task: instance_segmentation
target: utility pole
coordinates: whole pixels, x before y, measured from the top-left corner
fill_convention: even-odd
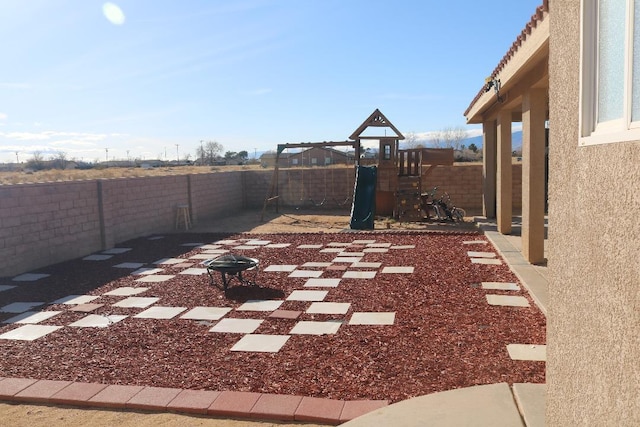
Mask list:
[[[258,162],[257,161],[257,148],[254,147],[254,161]]]
[[[176,156],[177,164],[179,164],[179,144],[175,144],[176,148]]]
[[[104,165],[108,167],[108,150],[110,149],[106,148],[105,149],[105,161],[106,165]]]
[[[203,140],[200,140],[201,148],[201,166],[205,165],[204,164],[204,155],[203,144]]]
[[[19,164],[19,152],[17,151],[15,152],[16,156],[16,163]]]

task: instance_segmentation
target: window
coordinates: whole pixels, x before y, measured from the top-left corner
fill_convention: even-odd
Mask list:
[[[296,158],[292,158],[291,161],[292,165],[298,165],[298,159]]]
[[[621,141],[640,140],[640,0],[582,0],[581,55],[581,83],[580,145],[587,145]]]
[[[384,147],[384,155],[383,159],[386,160],[390,160],[391,158],[391,148],[390,144],[385,144]]]
[[[325,165],[330,165],[331,163],[331,157],[325,157]]]
[[[315,157],[311,159],[311,164],[313,165],[317,165],[318,161],[317,162],[317,157],[316,159]]]

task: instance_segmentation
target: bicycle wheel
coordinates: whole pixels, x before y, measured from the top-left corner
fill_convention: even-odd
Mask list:
[[[453,208],[452,209],[452,215],[455,221],[463,222],[464,220],[465,213],[464,210],[455,207]]]

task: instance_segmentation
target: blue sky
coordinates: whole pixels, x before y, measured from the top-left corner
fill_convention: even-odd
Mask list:
[[[25,161],[37,151],[46,157],[58,152],[87,161],[109,158],[176,158],[194,154],[201,141],[219,141],[227,151],[266,151],[286,142],[313,142],[345,139],[378,107],[401,132],[422,135],[448,127],[465,126],[473,136],[479,132],[477,125],[466,127],[463,113],[542,0],[445,1],[439,0],[181,0],[116,0],[111,3],[89,0],[0,0],[0,38],[2,42],[0,76],[0,162]]]

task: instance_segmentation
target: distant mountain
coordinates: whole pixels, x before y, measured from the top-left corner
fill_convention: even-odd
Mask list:
[[[517,131],[512,133],[512,151],[519,150],[522,145],[522,131]],[[475,144],[480,149],[483,145],[483,135],[465,139],[461,143],[465,145],[465,147],[469,147],[470,144]]]

